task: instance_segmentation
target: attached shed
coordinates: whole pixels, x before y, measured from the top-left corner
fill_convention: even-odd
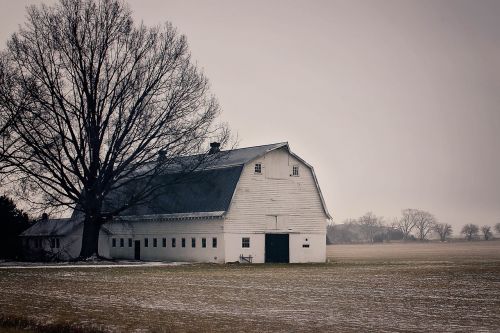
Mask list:
[[[67,260],[78,257],[81,249],[81,245],[83,228],[83,220],[78,218],[72,218],[50,219],[42,219],[26,230],[21,234],[24,250],[27,257],[62,260]],[[99,246],[101,252],[104,256],[109,257],[109,251],[108,247],[109,241],[108,237],[109,232],[103,228],[100,233]]]

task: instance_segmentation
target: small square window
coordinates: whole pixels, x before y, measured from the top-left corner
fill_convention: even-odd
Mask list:
[[[128,241],[128,247],[132,247],[133,242],[132,238],[129,238]]]
[[[164,238],[162,240],[162,247],[164,247],[164,249],[167,245],[167,240],[168,239]]]
[[[191,238],[191,242],[192,248],[195,248],[196,246],[196,238]]]
[[[157,247],[157,238],[153,238],[153,247]]]
[[[256,162],[255,167],[254,169],[256,174],[261,174],[262,172],[262,167],[261,163],[257,163]]]
[[[218,238],[214,237],[212,239],[212,246],[213,248],[217,248],[217,239]]]
[[[243,237],[242,240],[242,248],[250,248],[250,238],[246,237]]]
[[[120,238],[120,247],[124,247],[124,239],[122,238]]]
[[[112,241],[112,247],[116,247],[116,238],[113,238]]]
[[[202,238],[202,248],[206,248],[206,238]]]
[[[298,165],[294,165],[292,169],[292,175],[295,176],[299,176],[299,167]]]
[[[149,245],[149,240],[150,239],[146,238],[144,240],[144,247],[148,247]]]
[[[182,238],[181,241],[181,247],[184,247],[182,248],[186,247],[186,242],[185,238]]]
[[[175,248],[176,246],[176,238],[172,238],[171,240],[171,244],[172,248]]]

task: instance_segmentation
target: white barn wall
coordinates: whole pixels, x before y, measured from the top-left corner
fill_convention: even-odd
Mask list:
[[[321,262],[326,262],[326,235],[318,234],[290,234],[290,262],[293,263]],[[306,243],[310,247],[303,247]]]
[[[194,220],[156,221],[115,222],[104,225],[112,234],[108,241],[111,257],[122,259],[134,259],[134,241],[139,240],[141,244],[141,260],[172,261],[222,262],[224,262],[224,239],[222,231],[223,223],[221,219],[198,219]],[[217,238],[217,248],[212,248],[212,238]],[[186,247],[182,248],[181,239],[186,238]],[[192,248],[191,239],[196,238],[196,247]],[[149,243],[148,247],[144,247],[144,239],[149,238]],[[202,238],[206,238],[206,248],[202,248]],[[172,238],[176,238],[176,246],[174,249],[171,242]],[[117,239],[116,247],[111,247],[113,238]],[[167,238],[167,246],[163,248],[162,239]],[[129,237],[133,239],[132,247],[129,247],[128,241]],[[124,238],[124,247],[120,247],[120,238]],[[153,247],[153,238],[157,238],[157,247]]]
[[[327,217],[324,211],[322,203],[311,169],[306,165],[288,153],[286,149],[282,148],[270,152],[263,156],[248,163],[244,167],[224,224],[224,229],[226,241],[226,261],[236,261],[243,250],[249,250],[241,248],[241,238],[251,234],[251,247],[255,243],[255,262],[264,262],[264,233],[290,233],[290,262],[324,262],[326,249],[326,225]],[[295,235],[304,235],[310,239],[310,248],[302,248],[302,242]],[[262,174],[255,174],[254,169],[255,163],[262,163]],[[291,176],[293,165],[299,165],[299,177]]]
[[[226,262],[233,262],[240,261],[240,255],[247,257],[252,257],[252,263],[265,263],[264,251],[263,250],[265,246],[265,234],[246,233],[236,234],[227,233],[224,235],[225,239],[225,254]],[[250,238],[250,248],[242,248],[242,237],[246,237]]]

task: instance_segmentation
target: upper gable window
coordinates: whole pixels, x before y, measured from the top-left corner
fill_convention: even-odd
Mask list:
[[[254,172],[257,174],[261,174],[262,172],[262,164],[260,163],[256,163],[254,168]]]
[[[292,169],[292,176],[299,176],[299,167],[298,165],[294,165]]]

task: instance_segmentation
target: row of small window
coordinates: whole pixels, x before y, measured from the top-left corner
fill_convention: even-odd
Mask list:
[[[261,174],[262,172],[262,164],[260,163],[256,163],[254,167],[254,172],[257,174]],[[299,167],[298,165],[294,165],[292,168],[292,176],[299,176]]]
[[[112,238],[112,247],[117,247],[117,242],[119,239],[119,247],[125,247],[125,238]],[[202,249],[207,247],[207,238],[201,238],[201,245]],[[174,248],[177,246],[177,238],[171,238],[171,247]],[[152,238],[152,247],[158,247],[158,238]],[[212,248],[217,248],[217,238],[213,236],[212,241]],[[194,248],[196,247],[196,239],[194,236],[191,240],[191,247]],[[162,247],[167,248],[167,238],[162,238]],[[144,247],[149,247],[149,238],[144,238]],[[186,238],[181,238],[181,247],[186,247]],[[132,247],[133,242],[133,238],[128,238],[128,247]]]
[[[57,238],[51,238],[50,241],[50,248],[60,248],[60,240]],[[34,239],[34,248],[42,248],[43,246],[43,239]]]

